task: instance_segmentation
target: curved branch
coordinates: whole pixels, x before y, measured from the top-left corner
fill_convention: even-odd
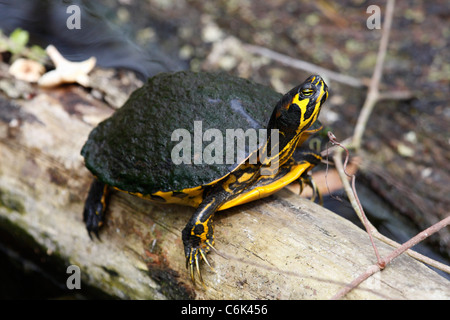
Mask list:
[[[382,75],[383,64],[386,54],[393,17],[395,0],[388,0],[386,10],[386,17],[383,26],[383,30],[377,57],[375,69],[371,79],[367,96],[361,111],[359,115],[353,136],[352,145],[357,150],[360,148],[363,134],[365,130],[368,119],[375,105],[378,101],[380,97],[379,89],[379,85]]]

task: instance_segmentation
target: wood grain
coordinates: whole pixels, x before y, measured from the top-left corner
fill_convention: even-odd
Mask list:
[[[92,177],[85,167],[79,152],[93,126],[113,112],[107,105],[94,99],[78,86],[69,86],[51,91],[38,91],[32,99],[11,101],[2,98],[0,118],[0,220],[2,229],[13,224],[19,232],[17,242],[21,237],[34,240],[34,245],[44,248],[47,255],[57,255],[66,266],[73,264],[80,267],[83,283],[96,288],[113,297],[129,299],[327,299],[376,261],[367,236],[362,230],[331,212],[287,190],[283,190],[268,198],[217,213],[215,219],[216,247],[219,253],[211,252],[208,257],[213,264],[215,273],[206,266],[202,267],[206,288],[191,283],[185,267],[181,237],[181,231],[193,212],[192,208],[170,205],[158,205],[123,193],[113,192],[107,216],[108,220],[101,232],[101,241],[89,238],[82,220],[83,205]],[[449,282],[425,266],[407,256],[401,256],[384,270],[368,280],[345,297],[351,299],[450,299],[450,287]],[[387,255],[393,249],[378,242],[381,255]]]

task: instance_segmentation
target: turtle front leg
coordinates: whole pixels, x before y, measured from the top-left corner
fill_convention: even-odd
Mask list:
[[[212,270],[212,268],[207,259],[206,255],[210,250],[214,244],[213,223],[212,219],[216,210],[220,204],[215,197],[211,199],[206,198],[200,205],[183,230],[182,235],[186,260],[186,265],[190,272],[191,279],[195,285],[195,270],[201,282],[203,283],[199,267],[200,267],[200,261],[203,259]]]
[[[321,155],[319,153],[309,149],[303,149],[297,150],[296,159],[297,163],[301,165],[308,165],[309,167],[302,174],[298,179],[300,186],[300,195],[303,190],[305,185],[310,186],[313,192],[312,196],[310,200],[314,202],[318,199],[319,204],[323,206],[323,198],[321,193],[318,187],[315,182],[309,174],[310,170],[320,163],[322,159]]]
[[[256,175],[242,181],[238,178],[248,174],[248,168],[254,169],[249,164],[244,164],[237,170],[215,185],[204,190],[204,199],[195,212],[182,232],[182,238],[184,245],[186,260],[186,264],[190,271],[191,279],[195,284],[195,278],[194,274],[196,269],[199,278],[203,284],[199,267],[200,261],[204,260],[212,270],[211,266],[206,258],[206,254],[212,249],[214,244],[213,223],[212,221],[214,214],[220,206],[228,200],[240,194],[245,188],[255,181]],[[253,169],[252,173],[257,173]]]
[[[91,185],[85,204],[83,215],[83,220],[85,223],[89,236],[92,238],[91,233],[92,232],[99,238],[98,232],[101,226],[103,225],[105,217],[105,213],[107,205],[109,191],[109,187],[105,184],[96,179],[95,178]]]

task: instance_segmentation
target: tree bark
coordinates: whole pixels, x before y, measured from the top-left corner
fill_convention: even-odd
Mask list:
[[[192,284],[185,266],[181,231],[194,209],[173,205],[160,205],[119,192],[112,192],[106,223],[100,233],[101,240],[89,238],[82,219],[83,206],[92,177],[84,166],[80,151],[91,129],[114,111],[105,104],[96,100],[80,87],[67,86],[62,88],[43,91],[34,87],[36,96],[27,100],[0,100],[0,228],[7,232],[14,228],[17,241],[42,248],[47,256],[59,256],[63,269],[72,264],[80,267],[83,284],[97,289],[112,297],[140,299],[327,299],[374,263],[375,257],[366,233],[343,218],[287,190],[283,190],[268,198],[217,213],[215,219],[216,252],[212,251],[208,256],[214,267],[214,273],[206,266],[201,267],[206,287]],[[345,297],[351,299],[450,299],[450,282],[410,257],[403,255]],[[381,255],[388,254],[393,249],[377,241]]]

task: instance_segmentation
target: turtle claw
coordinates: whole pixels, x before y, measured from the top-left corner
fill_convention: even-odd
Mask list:
[[[317,198],[318,199],[318,203],[323,206],[323,198],[321,193],[317,185],[313,179],[309,176],[304,177],[302,176],[299,180],[300,186],[300,190],[299,194],[300,194],[304,191],[305,185],[307,185],[311,188],[313,192],[311,197],[310,200],[315,203]]]
[[[91,240],[93,240],[93,239],[92,232],[98,240],[101,240],[99,235],[99,231],[103,223],[103,217],[96,212],[93,213],[89,208],[85,209],[84,216],[84,220],[88,234]]]
[[[200,255],[201,253],[202,258],[208,266],[214,273],[215,271],[214,269],[209,262],[206,257],[206,254],[202,251],[204,250],[200,250]],[[214,249],[210,244],[209,246]]]
[[[200,267],[200,263],[202,259],[214,273],[214,269],[211,265],[206,256],[210,248],[213,248],[209,241],[205,241],[206,246],[203,248],[195,247],[197,248],[191,248],[188,255],[186,257],[186,266],[189,270],[189,272],[191,279],[194,284],[196,283],[196,278],[195,274],[197,274],[197,277],[202,285],[206,288],[201,274]]]
[[[94,239],[93,240],[92,231],[94,234],[97,239],[97,240],[101,241],[101,239],[99,235],[99,228],[95,228],[97,229],[86,229],[88,230],[88,234],[91,240],[93,241]]]
[[[189,255],[186,260],[186,265],[189,270],[190,276],[193,283],[195,286],[196,280],[195,273],[197,273],[197,276],[200,281],[204,287],[204,285],[203,278],[202,278],[200,270],[199,255],[200,252],[203,257],[204,254],[201,249],[191,249],[191,251]]]
[[[91,240],[93,240],[92,232],[94,234],[97,239],[101,241],[99,234],[100,229],[103,224],[103,214],[98,214],[98,211],[93,212],[87,208],[84,213],[84,220],[88,234]]]
[[[199,264],[199,258],[198,253],[195,257],[195,268],[197,271],[198,276],[201,283],[204,285],[203,279],[201,275]],[[200,252],[202,252],[201,249]],[[194,280],[195,282],[195,279]]]

